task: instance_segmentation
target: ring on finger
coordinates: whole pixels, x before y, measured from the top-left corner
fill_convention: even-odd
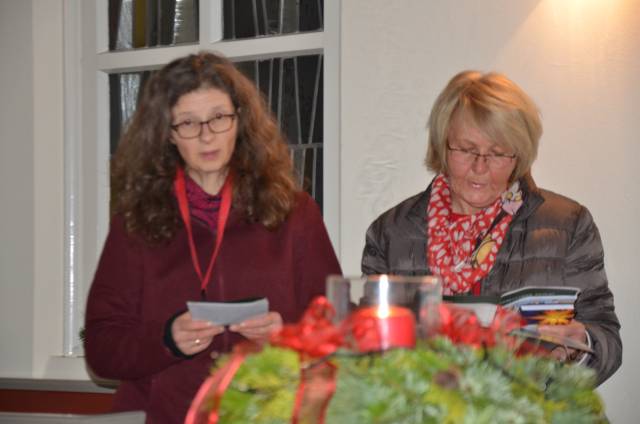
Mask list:
[[[196,345],[199,345],[201,342],[202,341],[198,338],[197,337],[194,341],[195,346]]]

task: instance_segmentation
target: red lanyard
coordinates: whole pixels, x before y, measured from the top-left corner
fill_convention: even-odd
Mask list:
[[[201,281],[201,289],[203,296],[206,291],[206,287],[210,278],[222,241],[227,220],[229,215],[232,197],[232,179],[231,174],[228,175],[221,190],[221,205],[217,222],[216,242],[206,273],[203,277],[194,241],[185,184],[184,170],[178,166],[174,183],[174,187],[177,198],[181,216],[187,231],[190,250],[193,265],[196,272]]]

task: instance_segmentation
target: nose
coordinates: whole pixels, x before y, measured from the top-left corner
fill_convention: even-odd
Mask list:
[[[210,128],[208,124],[208,123],[203,122],[202,124],[201,122],[201,132],[199,137],[202,141],[207,142],[213,140],[215,136],[215,134]]]
[[[488,159],[486,156],[482,155],[476,155],[472,163],[472,168],[475,173],[483,173],[487,171],[489,167],[488,164]]]

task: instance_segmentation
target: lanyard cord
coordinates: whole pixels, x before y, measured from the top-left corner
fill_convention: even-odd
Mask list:
[[[206,290],[222,241],[227,220],[228,220],[232,197],[232,179],[231,174],[228,175],[221,190],[221,205],[217,222],[217,228],[215,246],[205,275],[203,277],[194,240],[188,202],[186,191],[185,177],[183,168],[178,167],[176,173],[174,184],[175,191],[181,216],[187,232],[189,245],[193,266],[201,282],[201,293],[204,299]]]

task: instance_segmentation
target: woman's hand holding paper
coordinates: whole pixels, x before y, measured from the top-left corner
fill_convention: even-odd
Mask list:
[[[224,331],[224,326],[214,324],[208,321],[197,320],[193,320],[190,312],[187,311],[175,319],[172,326],[171,331],[173,339],[177,347],[186,355],[193,355],[206,349],[212,341],[214,337]]]

